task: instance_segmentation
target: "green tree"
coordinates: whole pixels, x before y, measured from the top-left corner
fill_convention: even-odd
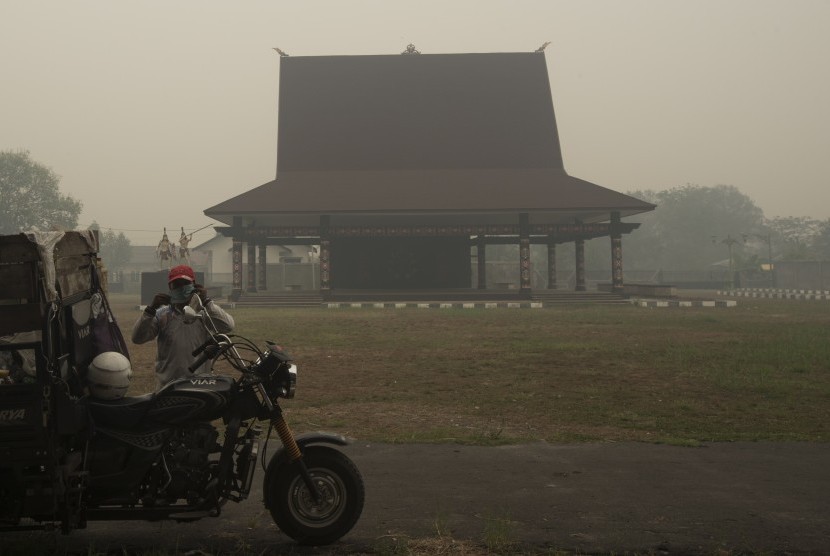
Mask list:
[[[645,190],[630,192],[626,194],[657,205],[656,210],[626,218],[624,222],[639,223],[640,227],[632,233],[623,237],[624,269],[629,270],[645,270],[708,271],[711,265],[728,260],[731,252],[734,269],[755,268],[767,258],[766,242],[760,239],[769,231],[764,226],[763,211],[747,196],[731,185],[719,185],[710,187],[688,184],[684,186],[661,191]],[[602,237],[585,242],[586,270],[611,270],[610,238]],[[574,251],[572,242],[557,247],[557,268],[566,273],[574,268]],[[488,248],[488,260],[517,260],[517,245],[507,245]],[[534,252],[535,261],[544,260],[545,255]]]
[[[813,246],[821,234],[822,222],[808,217],[778,217],[766,221],[766,226],[770,232],[775,250],[779,257],[786,260],[801,260],[810,259],[815,256]]]
[[[59,186],[60,179],[53,170],[33,160],[28,151],[0,151],[0,234],[13,234],[32,229],[48,230],[55,229],[63,230],[75,228],[82,206],[81,202],[60,193]]]
[[[817,257],[821,260],[830,261],[830,219],[829,219],[820,223],[816,234],[813,240],[813,249],[816,257]]]
[[[99,255],[108,269],[113,270],[118,270],[131,260],[131,241],[121,232],[116,233],[111,229],[101,232],[100,227],[94,220],[89,229],[99,231]]]
[[[750,198],[731,185],[719,185],[710,187],[688,184],[684,186],[658,192],[650,191],[635,191],[627,194],[658,205],[654,211],[626,219],[625,222],[641,222],[640,228],[623,239],[623,250],[627,269],[704,270],[714,263],[728,259],[731,245],[733,260],[740,260],[746,247],[742,238],[748,234],[759,234],[763,229],[763,212]]]

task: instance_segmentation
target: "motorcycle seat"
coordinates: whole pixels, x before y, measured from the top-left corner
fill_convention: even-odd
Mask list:
[[[89,411],[94,421],[101,424],[105,424],[121,428],[134,428],[141,424],[149,409],[153,404],[155,393],[150,393],[139,396],[127,397],[114,400],[89,399]]]

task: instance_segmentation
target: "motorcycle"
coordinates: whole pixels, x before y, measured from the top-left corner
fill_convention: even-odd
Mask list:
[[[250,494],[258,459],[262,459],[264,504],[279,529],[302,545],[329,545],[349,532],[359,519],[364,503],[364,482],[356,465],[336,447],[348,444],[340,434],[316,433],[295,436],[285,420],[278,400],[294,398],[298,367],[283,349],[271,341],[263,351],[245,337],[219,333],[196,295],[183,310],[185,321],[205,327],[211,337],[195,352],[191,372],[208,360],[226,363],[238,376],[214,373],[179,379],[150,394],[110,400],[74,396],[65,382],[39,370],[38,385],[17,384],[0,387],[0,472],[0,531],[60,527],[65,534],[96,520],[169,520],[184,522],[220,516],[225,503],[244,501]],[[282,444],[265,466],[265,449],[274,429]],[[30,433],[13,435],[24,424]]]

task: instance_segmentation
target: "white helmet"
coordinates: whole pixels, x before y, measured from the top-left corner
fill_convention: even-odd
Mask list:
[[[94,358],[88,367],[86,381],[91,395],[96,398],[110,400],[120,399],[125,395],[130,384],[132,374],[130,362],[122,353],[110,351],[101,353]]]

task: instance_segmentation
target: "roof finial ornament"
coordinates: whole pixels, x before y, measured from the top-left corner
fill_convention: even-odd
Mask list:
[[[549,41],[545,41],[540,47],[535,50],[535,52],[543,52],[548,45],[552,43]]]
[[[282,57],[288,57],[289,55],[285,52],[281,50],[281,49],[277,47],[273,47],[273,51],[274,50]]]
[[[405,55],[412,54],[421,54],[421,52],[417,50],[414,44],[410,43],[411,44],[408,44],[406,48],[401,54]]]

